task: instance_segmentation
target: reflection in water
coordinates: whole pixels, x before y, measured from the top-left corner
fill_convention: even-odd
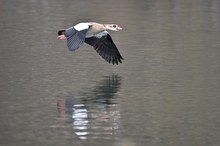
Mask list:
[[[120,107],[117,101],[116,94],[119,90],[121,83],[121,77],[115,75],[110,76],[105,77],[92,88],[94,89],[85,90],[85,92],[81,93],[79,98],[72,96],[63,97],[57,101],[58,111],[60,116],[64,117],[66,116],[72,119],[73,129],[76,135],[81,139],[87,139],[89,138],[96,139],[101,137],[102,139],[117,138],[120,134]]]

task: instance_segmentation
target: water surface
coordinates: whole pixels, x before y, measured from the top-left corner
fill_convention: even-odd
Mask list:
[[[216,0],[208,1],[196,0],[192,1],[168,0],[163,1],[145,0],[136,1],[124,0],[115,2],[111,1],[77,1],[65,0],[61,1],[33,0],[19,0],[15,1],[1,0],[0,11],[1,20],[0,25],[1,34],[0,45],[0,108],[0,123],[0,145],[6,146],[73,145],[81,146],[85,145],[134,146],[163,146],[167,145],[172,146],[217,146],[220,142],[220,90],[220,61],[219,57],[220,53],[220,2]],[[74,53],[67,50],[66,43],[56,39],[57,30],[69,27],[81,21],[95,21],[103,23],[117,23],[125,29],[121,32],[110,32],[111,36],[125,59],[122,64],[115,66],[106,63],[89,45],[85,45]]]

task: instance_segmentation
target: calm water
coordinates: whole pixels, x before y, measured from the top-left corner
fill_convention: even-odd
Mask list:
[[[134,1],[130,0],[112,1],[102,1],[96,0],[92,1],[58,0],[0,0],[0,29],[1,33],[0,48],[0,146],[37,146],[41,145],[50,146],[136,146],[218,146],[220,142],[220,28],[220,0],[165,0],[161,1],[149,0]],[[96,52],[89,46],[85,45],[75,52],[67,51],[66,43],[56,39],[57,30],[71,26],[82,21],[95,21],[103,23],[113,22],[122,26],[124,31],[110,33],[125,60],[122,65],[114,66],[110,65],[100,58]]]

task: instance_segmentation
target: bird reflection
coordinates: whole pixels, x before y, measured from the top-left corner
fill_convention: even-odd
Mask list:
[[[73,126],[74,133],[81,139],[96,139],[100,138],[105,139],[117,138],[120,134],[120,107],[118,101],[117,94],[119,91],[121,83],[121,78],[117,75],[112,75],[110,76],[104,76],[102,80],[95,85],[92,89],[89,89],[79,93],[80,97],[69,96],[60,98],[57,102],[59,116],[64,117],[68,117],[68,119],[71,119]]]

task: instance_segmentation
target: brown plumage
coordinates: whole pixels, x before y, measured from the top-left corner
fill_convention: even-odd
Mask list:
[[[84,44],[84,42],[92,46],[100,56],[108,62],[114,64],[122,63],[123,58],[117,48],[107,30],[117,31],[122,30],[122,28],[115,24],[103,24],[92,22],[90,23],[80,23],[74,26],[67,29],[58,31],[58,38],[62,40],[67,40],[67,44],[68,48],[70,51],[74,51],[79,48]]]

